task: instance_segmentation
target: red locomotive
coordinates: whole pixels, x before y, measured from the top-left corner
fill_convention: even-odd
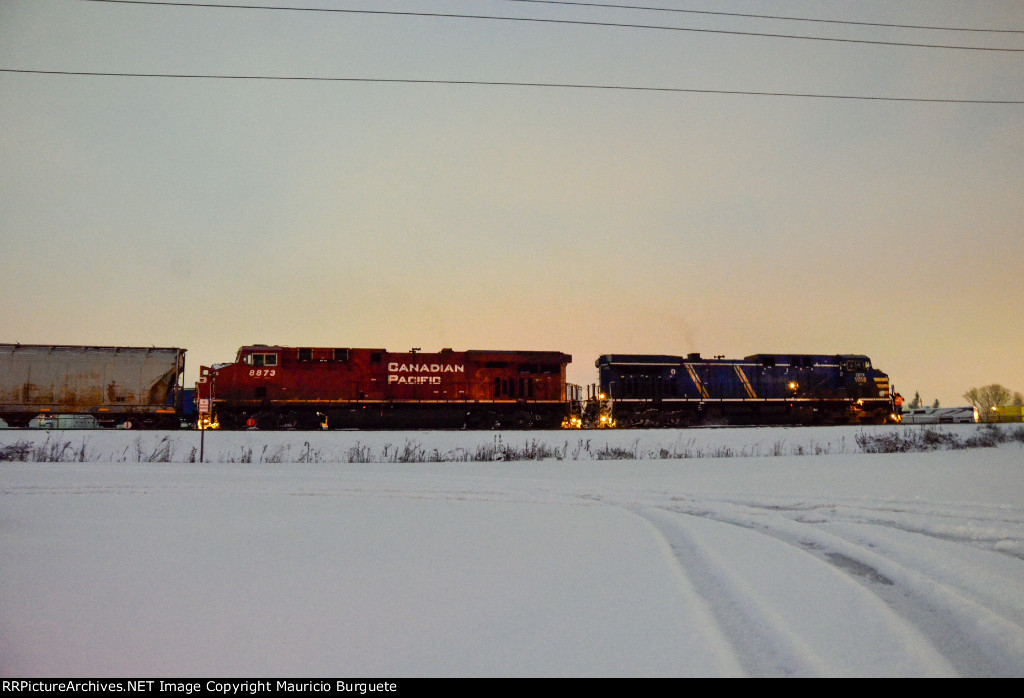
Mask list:
[[[572,356],[558,352],[453,350],[443,349],[437,353],[408,352],[392,353],[384,349],[314,348],[256,345],[240,347],[235,362],[201,368],[196,397],[202,409],[206,408],[212,423],[224,428],[332,428],[558,428],[573,415],[578,404],[578,387],[566,385],[566,367]]]

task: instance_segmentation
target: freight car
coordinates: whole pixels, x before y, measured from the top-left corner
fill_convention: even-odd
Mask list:
[[[757,354],[738,360],[720,358],[705,359],[694,353],[684,357],[663,355],[614,355],[597,358],[598,384],[591,389],[584,417],[585,426],[645,427],[738,424],[851,424],[896,422],[887,374],[872,367],[869,357],[861,355]]]
[[[374,348],[326,348],[253,345],[240,347],[234,362],[201,368],[196,396],[201,408],[208,411],[210,423],[221,428],[373,429],[394,428],[558,428],[570,417],[577,402],[566,382],[566,367],[572,356],[550,351],[455,351],[446,348],[436,353],[423,353],[418,350],[396,353]]]
[[[1024,406],[1016,405],[1010,406],[993,406],[985,415],[979,415],[980,421],[991,422],[1024,422]]]
[[[24,427],[38,415],[92,415],[101,426],[118,426],[128,428],[179,428],[179,415],[183,408],[183,379],[185,348],[0,344],[0,417],[13,427]]]
[[[938,424],[961,423],[977,423],[979,419],[978,407],[970,406],[948,408],[936,407],[910,408],[901,410],[901,422],[905,424]]]

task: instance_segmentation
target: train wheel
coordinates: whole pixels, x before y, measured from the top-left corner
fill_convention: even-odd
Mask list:
[[[295,413],[293,421],[296,429],[303,430],[318,430],[322,428],[322,421],[320,415],[314,412]]]
[[[180,422],[176,416],[164,416],[158,420],[155,426],[157,429],[164,430],[180,429]]]
[[[239,422],[235,414],[228,412],[226,413],[218,413],[214,415],[214,421],[218,424],[220,429],[227,430],[237,430],[239,427]]]
[[[278,415],[271,413],[260,413],[255,419],[255,426],[261,430],[273,430],[278,428],[280,424]]]

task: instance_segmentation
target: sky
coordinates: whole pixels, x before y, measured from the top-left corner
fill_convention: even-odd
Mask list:
[[[574,23],[366,13],[186,7],[73,0],[1,0],[0,5],[0,342],[186,347],[189,382],[203,365],[232,360],[238,347],[250,343],[347,347],[559,350],[574,355],[568,379],[583,384],[596,381],[595,358],[610,352],[740,357],[757,353],[855,353],[869,355],[902,394],[953,406],[968,388],[996,382],[1024,393],[1024,312],[1024,7],[1021,2],[631,2],[650,7],[891,24],[1012,30],[1018,33],[927,30],[502,0],[280,1],[275,6],[566,20]],[[348,80],[222,79],[152,75],[343,78]],[[1017,101],[1012,105],[894,100],[890,98]],[[580,88],[566,85],[669,88],[665,91]],[[780,33],[890,44],[782,38]],[[408,81],[543,83],[557,87]],[[152,77],[11,72],[148,74]],[[1012,51],[950,49],[936,45],[1016,49]]]

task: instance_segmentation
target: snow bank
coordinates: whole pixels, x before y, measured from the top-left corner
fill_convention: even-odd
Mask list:
[[[187,461],[199,434],[61,433],[87,456],[85,462],[0,462],[0,551],[5,561],[0,598],[0,671],[6,676],[649,676],[1024,676],[1024,447],[1012,442],[996,448],[887,454],[859,453],[855,431],[837,428],[634,432],[462,433],[207,433],[205,463]],[[524,461],[399,462],[409,443],[419,452],[466,453],[501,443],[529,449],[534,441],[565,450]],[[707,454],[745,454],[730,458],[661,456],[677,445]],[[633,449],[636,458],[602,460],[604,449]],[[44,445],[48,435],[10,432],[0,442],[27,438]],[[159,448],[169,448],[167,459],[145,460]]]

